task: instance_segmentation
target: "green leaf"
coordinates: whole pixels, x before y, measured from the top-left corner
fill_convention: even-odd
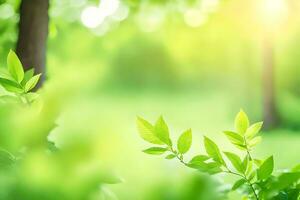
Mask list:
[[[234,132],[230,131],[225,131],[223,132],[230,141],[231,143],[236,144],[243,145],[244,143],[244,138],[240,135]]]
[[[189,130],[188,130],[183,133],[182,134],[179,138],[177,144],[177,146],[179,153],[184,154],[190,149],[192,142],[192,132],[190,128]]]
[[[157,138],[160,138],[158,139],[169,146],[172,146],[172,143],[169,137],[169,130],[167,125],[162,116],[157,120],[157,121],[155,125],[155,134]]]
[[[174,154],[170,154],[166,156],[165,159],[172,159],[176,157],[176,155]]]
[[[19,84],[13,81],[7,79],[1,78],[0,79],[0,85],[6,90],[10,92],[21,93],[23,93],[23,90]]]
[[[246,183],[246,180],[245,179],[241,179],[237,181],[236,181],[233,186],[232,189],[232,191],[236,190],[242,186],[242,185]]]
[[[263,124],[263,122],[259,122],[257,123],[256,123],[250,126],[247,130],[245,134],[245,136],[249,139],[254,137],[260,130]]]
[[[33,77],[34,73],[34,68],[27,70],[24,75],[24,77],[21,83],[24,87],[26,83]]]
[[[241,159],[236,154],[229,152],[224,152],[224,153],[230,161],[231,163],[237,171],[243,173],[244,171],[244,170]]]
[[[196,155],[198,156],[194,156],[189,162],[190,164],[201,163],[202,163],[208,160],[209,159],[210,159],[208,156],[204,155]]]
[[[154,132],[155,132],[154,128],[150,123],[143,119],[139,117],[137,117],[137,126],[139,134],[144,140],[150,143],[155,144],[156,144],[160,145],[165,144],[161,141],[156,137]]]
[[[204,137],[204,144],[207,154],[211,157],[217,162],[225,166],[226,166],[226,164],[222,157],[221,153],[218,147],[213,141],[206,137]]]
[[[248,155],[247,154],[242,162],[243,172],[244,173],[246,173],[247,169],[248,169],[249,165],[250,164]]]
[[[191,168],[201,170],[199,171],[205,172],[211,174],[215,174],[223,171],[221,169],[221,164],[217,162],[207,162],[209,163],[201,162],[191,162],[193,163],[188,163],[187,166]]]
[[[247,130],[249,125],[249,121],[247,116],[243,110],[241,110],[237,115],[235,119],[235,127],[237,132],[242,135],[245,134],[246,130]]]
[[[234,144],[237,148],[244,151],[247,150],[247,146],[243,144],[244,145],[238,144]]]
[[[249,182],[250,181],[254,179],[257,173],[255,172],[257,171],[253,171],[253,173],[252,171],[248,177]]]
[[[283,189],[289,186],[291,186],[295,183],[299,182],[300,177],[300,173],[298,172],[286,172],[288,173],[284,173],[279,176],[277,181],[270,186],[273,188],[275,188],[279,190]]]
[[[261,142],[262,141],[262,137],[260,136],[258,136],[254,138],[248,142],[248,146],[251,148],[255,146]]]
[[[272,173],[274,168],[274,163],[273,156],[270,157],[264,161],[257,171],[257,175],[259,180],[263,180],[268,178]]]
[[[9,79],[7,80],[15,81],[12,77],[8,71],[8,69],[4,68],[0,68],[0,78]]]
[[[257,167],[260,167],[262,165],[263,161],[258,159],[254,159],[254,162]]]
[[[40,74],[33,76],[25,85],[25,92],[27,92],[31,90],[35,87],[38,82],[40,78],[41,74]]]
[[[160,155],[164,153],[168,150],[167,148],[157,147],[153,147],[143,150],[144,153],[155,155]]]
[[[17,82],[21,83],[24,77],[24,72],[23,67],[17,55],[11,49],[8,55],[7,60],[8,70],[11,75]]]

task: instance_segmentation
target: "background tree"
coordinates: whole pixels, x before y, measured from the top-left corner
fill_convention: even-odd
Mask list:
[[[49,16],[48,14],[49,4],[49,0],[22,0],[20,6],[20,12],[19,31],[16,51],[25,69],[26,70],[30,68],[34,67],[36,72],[39,73],[45,74],[46,54],[46,49],[48,33]],[[45,78],[43,76],[42,80]]]

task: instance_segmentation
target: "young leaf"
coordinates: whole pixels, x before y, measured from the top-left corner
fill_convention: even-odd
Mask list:
[[[167,148],[157,147],[153,147],[143,150],[144,153],[155,155],[160,155],[164,153],[168,150]]]
[[[224,153],[230,161],[234,167],[237,171],[243,173],[244,171],[244,169],[240,158],[236,154],[229,152],[224,152]]]
[[[243,161],[242,160],[243,173],[248,173],[246,172],[250,164],[248,155],[246,156],[245,157]]]
[[[143,119],[139,117],[137,117],[137,125],[138,131],[141,137],[142,138],[146,141],[150,143],[155,144],[156,144],[160,145],[165,144],[157,138],[154,133],[154,128],[150,123]]]
[[[188,130],[183,133],[182,134],[179,138],[177,144],[177,146],[179,153],[184,154],[190,149],[192,142],[192,132],[190,128],[189,130]]]
[[[222,156],[218,147],[213,141],[206,137],[204,137],[204,143],[207,154],[211,157],[217,162],[225,166],[226,166],[226,164],[222,157]]]
[[[202,163],[208,160],[209,159],[210,159],[208,156],[204,155],[196,155],[198,156],[194,156],[189,162],[190,164],[197,163]]]
[[[7,80],[15,81],[12,77],[8,71],[8,69],[6,68],[0,68],[0,78],[9,79]]]
[[[250,181],[254,179],[257,173],[255,172],[257,171],[253,171],[253,173],[252,171],[248,177],[249,182]]]
[[[166,156],[165,159],[172,159],[176,157],[176,155],[174,154],[170,154]]]
[[[254,147],[255,146],[261,142],[262,138],[261,136],[258,136],[256,137],[251,140],[250,141],[248,144],[250,148]]]
[[[240,144],[234,144],[237,148],[244,151],[247,150],[247,146],[243,144],[242,145]]]
[[[17,82],[21,83],[24,77],[24,72],[23,67],[19,59],[15,53],[11,49],[8,55],[7,60],[8,70],[10,74]]]
[[[235,119],[235,127],[238,133],[242,135],[245,134],[246,131],[249,125],[249,121],[247,116],[243,110],[241,110],[237,115]]]
[[[272,173],[274,168],[274,163],[273,156],[270,157],[264,161],[257,171],[257,176],[259,180],[267,179]]]
[[[260,130],[263,124],[263,122],[259,122],[257,123],[256,123],[250,126],[247,130],[245,134],[245,136],[249,139],[255,136]]]
[[[0,85],[2,85],[4,89],[5,89],[10,92],[21,93],[23,92],[23,90],[18,83],[15,82],[7,79],[1,78],[0,79]]]
[[[260,167],[263,162],[261,161],[263,160],[255,159],[254,158],[254,162],[257,167]]]
[[[34,73],[34,68],[27,70],[24,75],[24,77],[21,83],[24,87],[26,83],[33,77]]]
[[[172,143],[169,137],[169,130],[167,125],[163,118],[164,117],[160,117],[157,121],[155,125],[155,134],[157,138],[160,138],[158,139],[169,146],[172,146]]]
[[[230,131],[225,131],[223,132],[230,141],[231,143],[236,144],[243,145],[244,143],[244,138],[240,135],[234,132]]]
[[[27,92],[31,90],[35,87],[38,82],[40,78],[41,74],[40,74],[33,76],[25,85],[25,92]]]
[[[236,181],[233,186],[231,190],[233,191],[236,190],[244,184],[246,183],[246,180],[245,179],[241,179],[237,181]]]
[[[221,164],[217,162],[207,162],[209,163],[201,162],[191,162],[193,163],[188,163],[188,165],[187,166],[191,168],[197,169],[203,172],[209,173],[210,174],[214,174],[218,173],[222,171],[220,167],[221,167]]]

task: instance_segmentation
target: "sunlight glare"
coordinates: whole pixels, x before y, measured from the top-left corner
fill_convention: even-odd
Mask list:
[[[118,10],[120,6],[120,1],[118,0],[101,0],[99,6],[90,6],[84,9],[81,15],[81,20],[84,25],[89,28],[95,28],[102,24],[104,22],[105,18],[110,16],[116,13]]]
[[[190,9],[186,11],[184,15],[184,19],[186,24],[192,27],[198,27],[202,25],[206,22],[207,18],[206,15],[203,15],[200,10],[196,9]]]
[[[263,16],[262,17],[264,21],[265,24],[269,26],[273,26],[279,23],[286,17],[287,11],[287,6],[285,0],[264,0],[263,3],[262,7],[261,12]]]
[[[95,6],[91,6],[84,9],[81,15],[81,20],[84,25],[89,28],[95,28],[102,23],[105,17],[101,14],[101,12],[99,8]]]
[[[118,9],[120,4],[119,0],[101,0],[99,7],[99,9],[104,16],[109,16],[114,14]]]

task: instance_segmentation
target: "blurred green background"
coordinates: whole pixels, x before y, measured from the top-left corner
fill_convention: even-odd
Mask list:
[[[265,94],[269,94],[268,87],[264,87],[264,81],[270,81],[274,89],[271,103],[275,104],[276,125],[263,132],[263,142],[253,154],[264,156],[273,154],[276,161],[276,169],[283,169],[299,163],[300,136],[300,2],[296,0],[180,0],[173,1],[161,0],[119,0],[51,0],[46,72],[47,79],[41,91],[51,88],[48,102],[65,101],[56,122],[58,126],[47,136],[60,147],[70,140],[94,137],[99,138],[92,149],[95,158],[122,177],[123,183],[108,186],[113,199],[218,199],[210,194],[217,193],[209,185],[216,184],[205,177],[185,168],[175,161],[168,161],[143,154],[141,151],[146,145],[138,136],[135,125],[136,116],[142,116],[153,122],[159,115],[163,115],[170,126],[173,136],[177,137],[185,129],[192,128],[194,136],[193,152],[203,152],[202,135],[208,135],[227,150],[232,148],[222,134],[222,130],[232,129],[234,117],[241,107],[248,113],[252,122],[264,120]],[[9,49],[14,49],[17,39],[18,9],[19,0],[2,0],[0,6],[0,67],[6,66],[6,56]],[[240,196],[232,191],[228,199],[236,199]],[[78,149],[77,159],[81,161],[80,152],[87,148],[83,145],[82,149]],[[272,66],[269,72],[265,65]]]

